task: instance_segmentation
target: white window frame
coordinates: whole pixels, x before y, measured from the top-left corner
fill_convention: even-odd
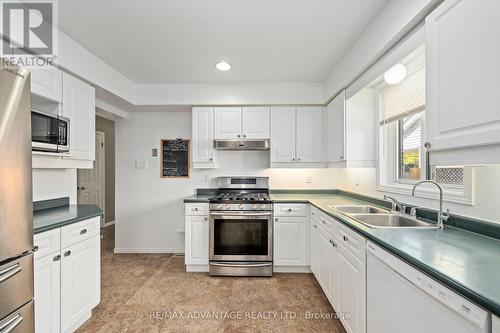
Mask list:
[[[380,125],[381,119],[381,112],[380,93],[387,85],[384,80],[374,86],[375,106],[375,129],[379,128],[379,133],[376,137],[376,158],[377,182],[377,191],[406,195],[411,195],[414,184],[419,181],[405,180],[398,179],[398,163],[397,140],[398,122],[394,121],[383,126]],[[468,205],[473,205],[473,195],[474,173],[472,167],[464,167],[464,185],[440,184],[443,189],[444,195],[444,201]],[[416,189],[415,196],[430,199],[439,199],[439,192],[434,186],[427,184],[423,184]],[[422,119],[423,123],[421,143],[422,150],[421,163],[422,167],[421,180],[426,179],[427,167],[427,159],[424,147],[425,137],[425,110]],[[386,126],[392,127],[393,135],[384,136],[386,130]]]

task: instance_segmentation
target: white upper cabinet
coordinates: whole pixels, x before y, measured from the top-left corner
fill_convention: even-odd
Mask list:
[[[56,68],[36,69],[31,70],[31,91],[32,93],[50,100],[61,103],[63,99],[62,92],[62,71]]]
[[[266,106],[262,106],[258,107],[242,107],[242,134],[243,138],[258,139],[266,139],[270,138],[270,107]]]
[[[373,167],[375,156],[374,152],[375,130],[375,100],[373,88],[364,88],[346,101],[345,90],[340,94],[327,106],[328,114],[328,158],[329,166],[334,167]]]
[[[324,160],[322,136],[323,108],[318,106],[280,106],[271,108],[271,165],[277,167],[320,167]]]
[[[192,111],[192,148],[193,168],[215,168],[215,161],[213,144],[214,136],[214,107],[194,107]]]
[[[345,90],[340,94],[327,106],[328,122],[327,146],[328,148],[328,163],[343,162],[345,158]]]
[[[430,142],[431,160],[434,152],[459,149],[448,156],[456,163],[482,163],[484,158],[493,159],[493,162],[500,162],[500,154],[485,153],[475,156],[470,154],[471,147],[475,147],[500,144],[500,92],[498,82],[500,75],[500,45],[496,31],[500,31],[500,13],[497,0],[468,1],[462,0],[446,0],[426,18],[426,134],[427,142]],[[447,163],[445,159],[440,163]]]
[[[305,107],[307,106],[298,106],[296,112],[296,161],[301,162],[323,162],[322,136],[322,108],[317,106]]]
[[[215,107],[215,139],[266,139],[270,138],[270,107]]]
[[[242,111],[241,107],[215,107],[215,139],[236,139],[242,137],[241,131],[242,127]]]
[[[62,112],[64,116],[70,118],[70,154],[74,159],[91,161],[95,161],[95,89],[90,85],[67,73],[63,73],[63,103]]]
[[[278,107],[272,107],[271,114],[271,163],[290,163],[295,161],[295,148],[296,118],[295,114],[296,108],[293,106],[280,106]]]

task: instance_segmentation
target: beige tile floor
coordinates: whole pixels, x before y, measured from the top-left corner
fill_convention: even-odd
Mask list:
[[[334,312],[313,276],[309,274],[276,274],[271,278],[228,278],[210,277],[204,273],[185,273],[183,259],[169,255],[143,254],[113,254],[114,242],[114,228],[104,229],[102,245],[102,283],[101,303],[93,312],[92,317],[76,332],[81,333],[145,332],[324,332],[346,332],[338,319],[313,319],[306,317],[312,314],[319,316],[331,316]]]

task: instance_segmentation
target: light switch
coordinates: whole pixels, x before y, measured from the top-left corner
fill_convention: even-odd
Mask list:
[[[135,161],[135,169],[148,169],[148,162],[146,161]]]

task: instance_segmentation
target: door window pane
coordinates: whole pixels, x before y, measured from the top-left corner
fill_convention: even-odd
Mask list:
[[[422,112],[419,112],[400,119],[398,120],[399,126],[398,125],[399,137],[399,157],[398,159],[399,179],[406,180],[420,180],[422,170],[421,166],[422,160],[421,152],[422,132]]]

